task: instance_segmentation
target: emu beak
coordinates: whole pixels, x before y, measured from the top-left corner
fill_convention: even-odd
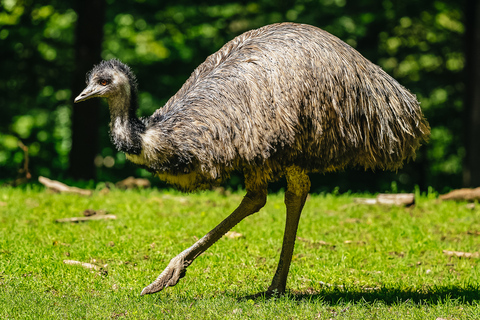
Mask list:
[[[74,103],[77,103],[95,97],[98,92],[98,90],[96,90],[95,86],[91,85],[89,85],[75,98]]]

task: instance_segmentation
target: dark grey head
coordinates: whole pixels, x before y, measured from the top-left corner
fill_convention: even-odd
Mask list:
[[[118,96],[130,100],[136,96],[137,84],[135,76],[129,67],[125,64],[116,59],[111,59],[113,60],[103,61],[94,67],[87,75],[86,79],[87,87],[75,98],[74,102],[77,103],[95,97],[102,97],[109,98]]]

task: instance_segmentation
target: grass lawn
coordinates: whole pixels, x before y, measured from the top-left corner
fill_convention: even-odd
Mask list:
[[[240,203],[243,193],[235,193],[225,196],[213,191],[187,195],[172,191],[157,190],[96,192],[90,197],[50,193],[39,187],[23,189],[0,188],[0,319],[294,319],[480,319],[479,257],[463,258],[448,256],[442,250],[459,251],[473,253],[480,251],[480,207],[467,208],[466,203],[438,202],[434,194],[418,196],[416,207],[410,208],[360,205],[352,203],[354,195],[311,195],[305,206],[300,224],[286,295],[270,298],[251,299],[247,296],[266,290],[274,274],[280,250],[285,218],[282,193],[269,195],[266,207],[233,228],[242,236],[221,239],[189,267],[186,276],[175,286],[153,295],[139,296],[142,288],[152,282],[174,256],[191,245],[228,215]],[[116,220],[94,221],[79,223],[55,223],[56,219],[80,216],[85,209],[104,210],[117,216]],[[74,260],[93,264],[102,268],[95,271],[76,265],[65,264],[63,260]]]

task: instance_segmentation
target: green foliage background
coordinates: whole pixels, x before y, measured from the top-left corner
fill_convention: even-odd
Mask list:
[[[319,178],[326,185],[357,189],[375,189],[379,191],[391,187],[392,180],[399,188],[412,189],[414,185],[433,186],[438,189],[461,185],[462,162],[465,152],[462,139],[462,115],[465,86],[463,75],[464,65],[465,1],[440,0],[436,1],[394,0],[307,0],[293,1],[285,0],[237,1],[163,1],[143,0],[129,1],[107,0],[107,13],[102,58],[107,59],[116,57],[131,65],[139,80],[141,115],[149,115],[177,91],[193,70],[197,66],[229,40],[247,30],[276,22],[291,21],[316,25],[334,34],[354,47],[369,59],[378,64],[405,86],[418,96],[432,129],[431,142],[419,152],[417,160],[398,173],[376,173],[373,179],[358,171],[323,176]],[[59,179],[67,179],[68,155],[71,145],[71,113],[72,101],[77,92],[71,92],[74,50],[74,29],[76,20],[75,1],[69,0],[1,0],[0,21],[0,180],[14,178],[23,160],[23,153],[18,146],[18,139],[29,147],[32,174]],[[102,108],[99,155],[96,160],[99,180],[117,180],[130,174],[145,175],[146,173],[126,164],[125,157],[113,149],[108,137],[108,109]]]

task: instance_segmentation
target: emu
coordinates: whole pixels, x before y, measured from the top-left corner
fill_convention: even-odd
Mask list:
[[[87,74],[87,86],[74,102],[78,102],[95,97],[103,97],[107,99],[111,115],[110,134],[114,145],[132,162],[146,168],[163,180],[185,191],[209,188],[222,182],[235,170],[244,172],[246,194],[237,209],[217,226],[189,248],[174,257],[155,281],[143,289],[142,294],[149,294],[177,284],[193,261],[240,221],[261,209],[266,203],[268,183],[285,175],[287,183],[285,195],[286,223],[279,263],[267,293],[285,292],[300,215],[310,188],[309,173],[341,170],[347,166],[394,170],[401,167],[402,163],[415,155],[415,151],[428,137],[430,128],[422,113],[417,98],[385,72],[338,38],[314,26],[290,23],[279,23],[249,31],[228,42],[217,52],[209,56],[192,74],[176,94],[150,117],[137,119],[137,81],[130,68],[116,59],[103,61]]]

